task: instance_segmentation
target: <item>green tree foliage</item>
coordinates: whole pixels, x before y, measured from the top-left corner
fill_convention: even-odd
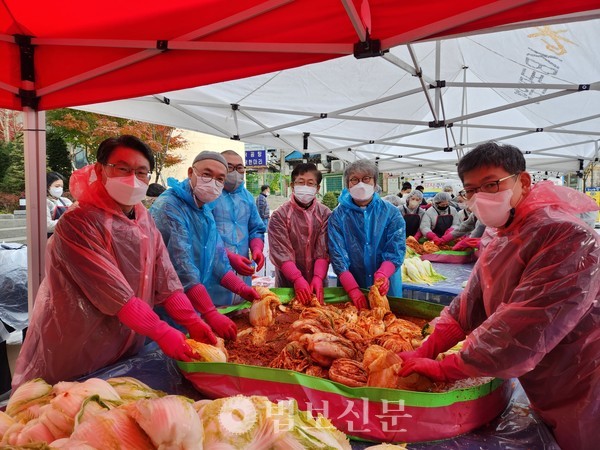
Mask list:
[[[21,194],[25,189],[24,149],[22,135],[18,135],[15,140],[7,143],[8,149],[9,166],[6,170],[1,185],[2,191],[15,194]]]
[[[65,177],[65,185],[64,189],[68,191],[68,183],[72,170],[71,158],[65,141],[59,134],[54,131],[48,131],[46,139],[47,170],[57,172]]]
[[[127,134],[133,135],[144,141],[153,151],[155,158],[155,181],[159,180],[162,169],[182,162],[183,158],[174,152],[187,146],[187,141],[174,128],[170,127],[80,111],[68,109],[60,109],[48,112],[48,124],[51,130],[59,134],[71,148],[84,149],[88,162],[92,163],[96,161],[96,151],[100,143],[107,138]]]
[[[323,196],[322,203],[326,206],[331,210],[333,210],[338,204],[338,198],[340,193],[338,192],[330,192],[332,191],[328,192]]]
[[[11,146],[10,142],[0,141],[0,184],[3,179],[10,164],[10,157],[9,155]]]

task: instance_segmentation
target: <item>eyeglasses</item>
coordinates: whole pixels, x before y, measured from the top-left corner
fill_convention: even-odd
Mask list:
[[[303,180],[293,181],[294,186],[304,186],[315,187],[319,184],[316,181],[310,180],[307,181]]]
[[[349,181],[350,186],[353,186],[357,184],[362,181],[363,183],[368,184],[373,180],[373,177],[369,176],[365,176],[361,178],[354,177],[350,178]]]
[[[221,189],[224,185],[225,178],[223,177],[214,177],[206,173],[202,174],[203,175],[198,175],[195,168],[193,168],[194,174],[201,180],[205,183],[209,183],[211,180],[215,180],[215,185]]]
[[[124,177],[134,173],[137,178],[142,181],[147,181],[151,178],[152,172],[146,168],[140,168],[134,169],[127,166],[121,164],[117,164],[105,163],[103,165],[111,168],[114,176],[119,177]]]
[[[499,184],[503,181],[508,179],[519,175],[521,173],[516,173],[494,181],[487,182],[476,188],[464,188],[465,195],[467,199],[470,199],[474,194],[478,192],[489,193],[497,193],[499,190]]]
[[[244,166],[245,165],[240,164],[236,166],[232,165],[233,164],[228,164],[228,172],[230,173],[234,171],[236,171],[241,174],[245,173],[246,169]]]

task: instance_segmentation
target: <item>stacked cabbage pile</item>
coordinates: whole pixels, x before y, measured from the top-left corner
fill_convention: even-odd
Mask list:
[[[436,272],[433,267],[430,261],[426,260],[421,260],[420,255],[411,248],[407,247],[404,261],[401,268],[402,280],[410,283],[431,285],[439,281],[444,281],[446,277]]]
[[[0,412],[0,448],[57,449],[81,450],[222,449],[238,449],[245,448],[285,450],[297,448],[326,449],[351,449],[347,437],[321,415],[315,418],[299,410],[294,400],[274,404],[265,397],[255,396],[250,397],[240,396],[195,402],[183,396],[169,395],[154,390],[134,378],[123,377],[104,380],[93,378],[83,382],[62,382],[52,386],[39,379],[33,380],[21,386],[14,392],[7,405],[6,412]]]

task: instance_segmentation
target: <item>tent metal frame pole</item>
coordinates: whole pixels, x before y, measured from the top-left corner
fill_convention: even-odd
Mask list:
[[[454,117],[447,120],[448,123],[453,123],[487,115],[527,105],[533,103],[537,103],[571,94],[577,93],[579,91],[571,91],[567,90],[565,91],[561,91],[521,101],[516,102],[509,104],[472,113],[461,116]]]
[[[45,112],[26,107],[23,109],[24,119],[24,151],[27,229],[28,287],[28,298],[29,312],[33,311],[33,306],[40,285],[45,273],[45,250],[47,238],[46,209],[46,131]]]
[[[518,89],[549,90],[568,90],[579,91],[581,85],[589,85],[589,90],[600,90],[600,82],[576,84],[541,84],[519,83],[505,83],[471,82],[446,82],[446,87],[459,88],[477,88]]]
[[[268,128],[260,121],[254,117],[243,110],[239,110],[240,113],[256,124],[264,129]],[[273,132],[270,134],[283,142],[290,147],[292,148],[296,147],[293,144],[283,137],[276,133]]]
[[[407,48],[413,62],[419,81],[433,117],[434,122],[438,122],[438,116],[435,111],[434,106],[428,92],[428,87],[423,79],[421,75],[422,74],[422,70],[420,66],[417,58],[413,48],[411,44],[407,44]]]
[[[120,69],[135,64],[163,53],[163,51],[156,48],[156,43],[153,49],[147,49],[142,51],[117,60],[94,69],[69,78],[45,87],[39,88],[37,94],[40,97],[65,88]],[[292,2],[294,0],[268,0],[268,1],[212,24],[173,39],[173,41],[188,41],[202,37],[232,26],[250,19]],[[39,45],[45,40],[33,38],[32,45]],[[66,45],[65,41],[62,45]]]
[[[367,31],[363,25],[361,18],[359,14],[354,5],[353,1],[349,0],[341,0],[341,1],[352,24],[356,32],[358,37],[361,42],[365,42],[367,38]],[[368,1],[367,4],[368,7]]]

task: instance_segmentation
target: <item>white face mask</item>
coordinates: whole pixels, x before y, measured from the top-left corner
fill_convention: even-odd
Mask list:
[[[132,174],[132,175],[125,177],[115,177],[111,178],[107,177],[105,187],[109,195],[118,203],[122,205],[129,206],[135,205],[145,198],[148,185]]]
[[[498,228],[504,226],[508,221],[512,207],[510,203],[513,193],[512,188],[495,193],[490,193],[478,192],[471,197],[467,202],[468,208],[487,226]]]
[[[373,196],[374,192],[374,186],[366,183],[360,182],[357,184],[349,188],[349,192],[351,196],[354,200],[362,202],[368,200]]]
[[[411,200],[410,199],[409,204],[410,209],[415,209],[422,203],[418,200]]]
[[[316,187],[304,186],[294,186],[294,195],[297,200],[301,203],[306,205],[310,203],[314,200],[317,191]]]
[[[215,178],[207,182],[203,181],[201,177],[196,176],[196,185],[193,189],[193,193],[196,198],[199,202],[204,204],[209,203],[217,199],[221,194],[224,186],[217,186]]]
[[[224,189],[228,192],[233,192],[243,183],[244,179],[244,174],[240,173],[236,171],[234,171],[227,174],[224,184]]]
[[[49,190],[50,195],[56,198],[60,198],[62,196],[63,192],[63,188],[61,187],[50,187]]]

